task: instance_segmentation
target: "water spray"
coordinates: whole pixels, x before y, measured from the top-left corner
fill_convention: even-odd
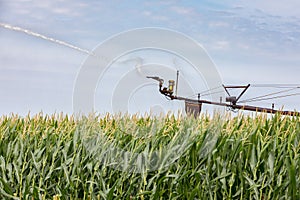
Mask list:
[[[73,49],[89,55],[94,55],[93,52],[90,51],[76,46],[66,42],[52,38],[42,34],[34,32],[30,30],[15,26],[9,25],[10,24],[0,23],[0,26],[7,29],[19,32],[25,33],[25,34],[40,38],[57,44]]]

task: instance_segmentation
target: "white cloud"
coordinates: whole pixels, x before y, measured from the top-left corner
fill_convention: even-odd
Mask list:
[[[230,47],[230,42],[228,41],[217,41],[213,43],[211,47],[211,49],[216,50],[228,50]]]
[[[260,0],[256,0],[248,1],[244,0],[242,1],[245,7],[261,10],[272,15],[277,15],[282,16],[289,17],[293,16],[300,17],[300,13],[299,11],[300,5],[300,1],[298,0],[287,0],[283,1],[275,0],[266,0],[262,1]]]
[[[10,1],[6,1],[4,4],[6,15],[10,15],[15,17],[17,19],[23,18],[27,18],[31,17],[32,19],[41,20],[45,20],[53,17],[53,15],[59,15],[65,17],[70,17],[81,16],[81,9],[87,7],[88,4],[76,1],[66,0],[67,1],[53,0],[42,0],[44,1],[35,0],[29,1],[25,0],[21,1],[17,0],[12,0]],[[1,7],[0,10],[1,12]]]
[[[214,27],[223,28],[230,27],[230,24],[228,22],[222,21],[214,21],[209,23],[209,27]]]
[[[142,15],[146,16],[146,17],[151,19],[155,21],[168,21],[169,19],[170,18],[166,16],[161,14],[154,13],[150,11],[146,10],[147,11],[143,11],[142,14]]]
[[[151,16],[152,14],[152,12],[150,11],[143,11],[142,14],[146,16]]]
[[[194,10],[191,8],[180,6],[172,6],[171,9],[172,10],[178,14],[185,15],[190,15],[194,13]]]
[[[159,21],[167,21],[170,19],[166,16],[160,15],[156,15],[152,16],[152,19]]]

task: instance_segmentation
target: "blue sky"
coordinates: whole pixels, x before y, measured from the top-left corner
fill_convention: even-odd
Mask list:
[[[87,1],[79,0],[0,0],[0,22],[24,28],[71,44],[83,49],[92,50],[105,40],[115,34],[135,28],[152,27],[159,27],[178,31],[196,40],[205,48],[215,64],[225,84],[272,83],[299,83],[300,65],[300,2],[296,0],[278,1],[271,0],[261,1],[235,1],[231,0],[219,1],[179,1],[175,0],[155,1],[129,1],[123,0],[101,1],[91,0]],[[16,113],[25,114],[30,110],[33,114],[40,111],[48,113],[59,112],[72,113],[72,93],[77,73],[88,54],[35,37],[0,27],[0,114]],[[287,99],[283,99],[277,102],[278,106],[284,105],[289,109],[300,109],[299,101],[300,96]],[[248,96],[259,94],[258,92],[271,92],[266,88],[265,91],[250,90]],[[267,106],[270,102],[264,102],[258,105]],[[98,107],[102,107],[100,102]]]

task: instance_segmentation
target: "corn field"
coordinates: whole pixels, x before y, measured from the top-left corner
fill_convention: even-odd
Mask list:
[[[300,117],[288,117],[277,115],[270,117],[262,114],[254,117],[240,115],[236,117],[216,115],[212,118],[205,115],[198,118],[180,116],[176,117],[171,115],[163,117],[106,115],[101,117],[94,115],[78,118],[61,114],[48,115],[39,114],[35,116],[20,117],[16,115],[4,116],[0,117],[0,199],[262,199],[300,199]]]

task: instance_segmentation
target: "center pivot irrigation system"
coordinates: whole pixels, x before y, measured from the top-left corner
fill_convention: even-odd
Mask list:
[[[300,112],[294,111],[286,111],[274,109],[274,103],[272,103],[271,108],[253,106],[244,104],[242,103],[251,102],[269,100],[292,96],[300,95],[300,93],[296,93],[283,95],[277,95],[283,93],[290,92],[297,89],[300,89],[300,84],[272,84],[252,85],[255,87],[265,87],[286,88],[281,91],[259,96],[245,100],[241,101],[240,100],[243,95],[248,89],[251,85],[250,84],[241,86],[227,86],[223,85],[219,87],[224,89],[227,95],[225,102],[222,102],[222,97],[220,97],[220,102],[216,102],[202,99],[200,99],[200,92],[197,96],[199,97],[197,99],[193,99],[184,97],[177,96],[178,80],[179,75],[179,71],[177,71],[177,75],[176,86],[174,80],[169,80],[169,84],[168,87],[163,87],[164,80],[157,76],[147,76],[147,78],[153,79],[159,82],[159,92],[171,100],[180,100],[185,101],[185,107],[186,113],[194,115],[195,117],[199,115],[201,111],[202,104],[207,104],[221,106],[225,107],[232,111],[241,110],[269,113],[273,114],[275,113],[279,113],[283,115],[290,115],[292,116],[300,114]],[[242,89],[241,93],[237,96],[232,96],[229,91],[231,89]],[[205,91],[205,93],[209,92],[209,94],[218,93],[220,92],[213,92],[217,87],[209,90]],[[176,87],[175,90],[175,95],[174,92],[174,87]]]

